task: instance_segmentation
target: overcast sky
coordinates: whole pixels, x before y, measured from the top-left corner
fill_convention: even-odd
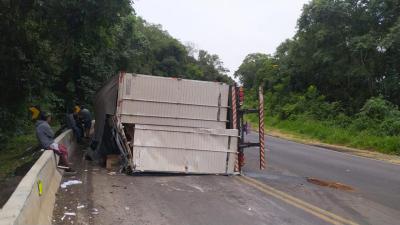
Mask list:
[[[296,22],[301,13],[302,6],[310,0],[134,0],[134,6],[136,13],[147,21],[153,23],[160,24],[174,37],[185,43],[189,42],[194,43],[196,48],[206,50],[210,53],[219,55],[225,66],[232,72],[228,73],[232,75],[240,65],[246,55],[250,53],[259,52],[273,54],[277,46],[286,39],[292,37],[296,30]]]

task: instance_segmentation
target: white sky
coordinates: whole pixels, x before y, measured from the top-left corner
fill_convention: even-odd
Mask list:
[[[235,72],[247,54],[258,52],[273,54],[280,43],[294,35],[296,30],[296,22],[301,13],[302,6],[310,0],[134,0],[134,8],[137,14],[149,22],[159,24],[173,36],[185,44],[188,42],[194,43],[196,48],[205,50],[210,53],[219,55],[224,64],[230,71],[230,76]]]

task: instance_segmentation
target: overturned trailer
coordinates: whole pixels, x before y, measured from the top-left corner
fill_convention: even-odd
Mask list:
[[[112,78],[97,94],[95,102],[95,140],[97,144],[96,151],[103,155],[118,153],[122,156],[124,168],[131,172],[160,172],[210,174],[233,174],[240,171],[241,148],[246,144],[239,141],[243,139],[243,132],[239,132],[240,124],[236,88],[223,83],[170,78],[136,74],[122,73]]]

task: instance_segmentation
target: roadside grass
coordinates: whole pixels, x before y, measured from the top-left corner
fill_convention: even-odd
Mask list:
[[[0,181],[1,181],[10,176],[17,175],[25,175],[24,173],[28,171],[35,161],[39,158],[40,154],[39,149],[38,142],[36,137],[34,125],[32,124],[26,128],[22,134],[9,138],[0,150]],[[51,126],[52,126],[53,131],[57,131],[56,134],[60,132],[61,126],[56,120]]]
[[[304,139],[302,140],[318,141],[329,144],[338,145],[379,152],[387,154],[391,154],[400,155],[400,136],[379,136],[366,132],[356,132],[349,129],[338,126],[328,122],[318,121],[306,118],[289,120],[279,120],[275,117],[265,117],[265,126],[267,130],[274,130],[292,135],[297,138]],[[258,126],[258,118],[254,115],[250,115],[245,117],[254,127]]]
[[[13,174],[16,169],[21,166],[33,160],[33,154],[32,149],[37,145],[37,141],[32,127],[31,130],[26,134],[20,135],[10,138],[4,146],[4,148],[0,150],[0,180],[2,180],[8,176]]]

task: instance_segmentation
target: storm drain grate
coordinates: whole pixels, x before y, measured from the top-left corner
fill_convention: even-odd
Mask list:
[[[341,183],[330,181],[326,181],[315,178],[312,178],[308,177],[306,178],[308,182],[316,185],[333,188],[336,189],[347,191],[354,191],[354,187],[353,189],[352,187]]]

